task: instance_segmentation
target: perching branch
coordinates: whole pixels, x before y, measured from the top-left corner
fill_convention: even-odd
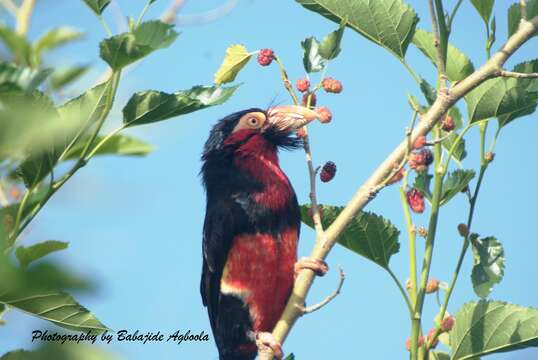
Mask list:
[[[499,76],[498,69],[502,67],[509,57],[531,38],[538,29],[538,16],[529,21],[523,19],[518,30],[510,37],[500,50],[496,53],[481,67],[469,76],[456,84],[450,89],[450,93],[440,93],[430,108],[424,115],[411,136],[413,143],[418,136],[425,135],[430,132],[451,107],[472,90],[487,80]],[[407,138],[397,146],[372,174],[368,180],[359,188],[347,205],[325,232],[327,241],[322,244],[317,242],[311,254],[311,258],[325,259],[336,242],[337,237],[344,231],[355,215],[371,201],[371,193],[391,172],[395,163],[400,163],[406,155],[407,149]],[[273,335],[278,342],[283,343],[295,322],[302,314],[297,305],[304,304],[308,292],[314,281],[315,275],[311,270],[306,269],[301,271],[295,281],[294,288],[286,307],[281,317],[273,331]],[[260,353],[260,360],[271,360],[273,355],[269,352]]]
[[[21,6],[18,10],[16,14],[16,30],[17,34],[24,36],[27,34],[32,15],[36,0],[24,0]]]
[[[525,0],[520,0],[521,15],[523,20],[527,20],[528,19],[527,10],[527,1]]]

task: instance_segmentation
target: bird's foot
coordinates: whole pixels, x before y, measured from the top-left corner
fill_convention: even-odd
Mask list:
[[[319,276],[324,276],[328,270],[328,266],[326,262],[322,260],[311,258],[304,257],[297,261],[294,266],[295,274],[296,278],[301,270],[305,269],[309,269],[315,272]]]
[[[260,352],[269,348],[271,349],[275,358],[279,359],[279,360],[283,358],[283,353],[282,348],[280,343],[276,341],[272,333],[268,332],[257,332],[256,335],[256,344]]]

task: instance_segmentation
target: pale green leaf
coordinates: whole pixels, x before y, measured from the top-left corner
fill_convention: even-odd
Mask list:
[[[25,65],[32,65],[32,46],[25,37],[20,35],[10,28],[4,25],[0,24],[0,40],[3,42],[7,49],[9,49],[12,54],[14,58]]]
[[[471,0],[471,2],[482,18],[487,26],[488,26],[490,18],[492,13],[495,0]]]
[[[347,20],[345,17],[341,22],[339,28],[335,31],[329,34],[323,39],[319,45],[319,55],[325,59],[331,60],[337,57],[341,51],[340,46]]]
[[[361,212],[352,218],[351,222],[337,240],[339,244],[387,269],[391,256],[399,252],[400,245],[398,241],[399,231],[391,222],[378,215],[367,212]],[[344,207],[335,206],[321,205],[322,219],[323,228],[327,228],[334,220]],[[308,226],[313,228],[313,221],[309,214],[309,205],[301,205],[301,220]]]
[[[447,55],[446,74],[449,80],[454,81],[461,81],[469,75],[474,72],[474,66],[468,57],[458,49],[451,44],[448,45]],[[437,64],[437,52],[434,43],[434,39],[431,33],[421,29],[417,29],[412,40],[414,45],[435,65]]]
[[[4,294],[0,296],[0,302],[13,308],[51,322],[61,327],[72,330],[79,331],[87,331],[102,332],[110,329],[104,325],[87,309],[75,301],[71,295],[63,292],[45,292],[30,295],[16,294]]]
[[[214,75],[214,80],[215,84],[219,85],[224,83],[228,83],[234,81],[236,77],[239,72],[248,62],[252,56],[243,45],[235,44],[237,45],[232,45],[227,48],[224,59],[221,65],[217,71]]]
[[[320,44],[318,40],[314,37],[310,37],[302,41],[301,45],[304,51],[303,60],[304,69],[307,73],[318,72],[324,69],[328,61],[322,57],[319,53],[319,48]]]
[[[18,66],[12,63],[4,62],[0,62],[0,85],[12,84],[24,91],[31,92],[37,89],[47,78],[51,74],[51,70],[45,69],[37,70],[22,66]]]
[[[104,145],[99,148],[95,155],[110,155],[133,156],[143,156],[148,154],[152,151],[152,147],[144,141],[125,135],[114,135],[108,139]],[[82,154],[83,149],[86,143],[87,139],[84,139],[72,148],[70,150],[65,157],[66,160],[73,159],[78,159]],[[102,136],[98,136],[95,140],[96,144],[101,142],[105,138]]]
[[[385,48],[399,58],[403,59],[410,41],[411,41],[416,25],[419,20],[414,10],[409,6],[400,0],[356,0],[352,1],[344,0],[296,0],[299,4],[312,11],[316,12],[325,17],[338,23],[347,17],[347,26],[351,28],[368,39]]]
[[[478,235],[474,234],[471,237],[471,243],[472,247],[474,264],[471,276],[474,291],[479,297],[484,298],[488,297],[494,285],[501,282],[504,275],[505,261],[503,245],[494,237],[478,238]]]
[[[482,301],[465,304],[456,314],[454,328],[450,331],[452,353],[451,360],[458,360],[474,359],[479,356],[500,352],[511,351],[528,347],[538,347],[538,309],[524,307],[497,301]]]
[[[427,200],[431,202],[432,196],[430,189],[430,184],[433,177],[433,176],[429,174],[425,171],[421,171],[416,173],[413,185],[413,188],[417,189]]]
[[[440,351],[433,351],[433,350],[429,352],[429,360],[450,360],[450,355],[447,353]]]
[[[103,40],[100,44],[100,57],[107,62],[112,69],[117,70],[143,58],[156,50],[170,46],[175,40],[179,34],[173,30],[174,25],[165,23],[157,20],[142,23],[131,32],[123,33]]]
[[[55,71],[50,78],[50,85],[53,90],[58,90],[74,82],[87,73],[90,67],[86,65],[82,65],[78,66],[73,66],[61,69]]]
[[[46,33],[34,43],[34,56],[39,60],[44,52],[52,50],[66,44],[80,39],[83,37],[83,33],[69,27],[59,27],[51,30]]]
[[[215,86],[209,87],[197,86],[185,91],[179,91],[173,94],[155,91],[145,91],[134,94],[123,109],[123,121],[126,126],[132,126],[146,124],[164,120],[189,113],[209,107],[222,104],[228,100],[239,86],[239,85],[225,88]]]
[[[68,247],[68,243],[54,240],[51,240],[38,243],[28,247],[20,246],[16,248],[15,254],[19,262],[23,268],[27,267],[31,263],[42,258],[51,253],[65,249]]]

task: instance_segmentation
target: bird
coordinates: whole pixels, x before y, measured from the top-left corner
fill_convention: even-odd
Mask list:
[[[327,270],[327,264],[322,260],[304,257],[297,262],[297,249],[300,230],[300,209],[295,192],[288,178],[279,165],[278,149],[294,150],[301,147],[303,143],[294,133],[318,117],[316,111],[300,106],[277,106],[269,109],[253,108],[235,112],[221,119],[213,127],[203,149],[201,175],[206,194],[206,207],[202,245],[203,261],[200,288],[202,301],[207,310],[212,331],[219,353],[219,360],[251,360],[255,358],[260,347],[270,347],[278,359],[283,357],[282,349],[271,333],[283,310],[292,291],[295,275],[303,268],[312,269],[317,275],[323,275]]]

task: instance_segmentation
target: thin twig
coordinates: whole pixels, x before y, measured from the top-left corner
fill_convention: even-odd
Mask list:
[[[444,54],[443,45],[440,38],[439,31],[439,24],[437,20],[437,16],[436,11],[434,7],[433,0],[428,0],[429,7],[431,20],[432,24],[432,31],[434,38],[434,45],[436,49],[437,57],[437,63],[438,75],[440,86],[440,90],[443,91],[446,89],[446,79],[447,81],[446,72],[446,67]]]
[[[538,73],[523,73],[510,71],[504,70],[500,70],[498,74],[502,77],[522,78],[538,78]]]
[[[306,314],[311,313],[320,309],[330,303],[335,297],[339,295],[343,286],[345,279],[345,274],[343,270],[340,266],[338,266],[340,277],[339,283],[335,291],[324,299],[324,300],[314,305],[306,307],[302,306],[298,306],[299,310],[304,314]]]
[[[453,86],[449,94],[440,94],[430,108],[422,117],[411,137],[414,142],[418,136],[427,135],[452,106],[472,90],[487,80],[496,77],[496,71],[526,42],[538,31],[538,16],[531,20],[522,23],[518,30],[511,36],[498,52],[493,55],[487,62],[473,73]],[[339,235],[344,231],[356,214],[366,206],[371,200],[371,190],[383,181],[392,170],[395,163],[399,163],[405,156],[407,149],[407,139],[396,147],[390,155],[381,163],[364,184],[362,184],[347,205],[328,228],[325,232],[327,239],[326,244],[316,244],[311,254],[311,258],[325,259],[336,242]],[[273,331],[273,335],[276,341],[283,343],[297,320],[302,314],[296,307],[297,303],[303,303],[313,283],[315,275],[312,271],[301,271],[295,282],[293,290],[285,309]],[[260,360],[272,360],[272,354],[269,352],[260,354]]]
[[[172,0],[171,4],[169,6],[161,16],[161,21],[165,22],[166,23],[172,24],[176,22],[177,15],[182,7],[185,5],[186,0]]]

